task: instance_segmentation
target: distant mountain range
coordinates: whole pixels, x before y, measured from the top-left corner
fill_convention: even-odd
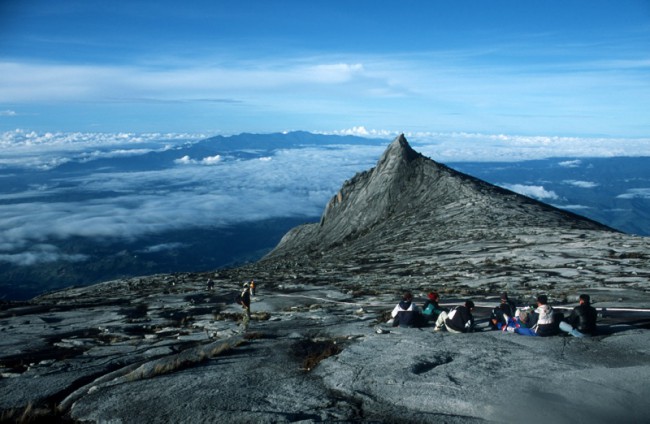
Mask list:
[[[22,165],[5,166],[0,172],[0,299],[26,299],[39,293],[72,285],[86,285],[115,278],[162,273],[203,271],[253,262],[268,253],[288,230],[298,225],[326,219],[329,226],[333,215],[321,213],[330,198],[338,199],[337,190],[358,172],[373,166],[387,144],[388,140],[322,135],[301,132],[266,134],[251,134],[213,138],[143,151],[128,147],[118,150],[96,148],[52,161],[60,165],[36,168]],[[560,158],[508,163],[466,162],[446,163],[449,168],[483,180],[600,222],[617,230],[640,235],[650,235],[650,157],[634,158]],[[368,210],[356,220],[364,221],[387,211]],[[398,184],[390,193],[399,194],[404,188]]]

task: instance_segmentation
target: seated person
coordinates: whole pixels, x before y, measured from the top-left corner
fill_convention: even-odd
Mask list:
[[[537,298],[537,307],[534,312],[536,317],[536,321],[532,329],[537,335],[542,337],[551,336],[557,334],[557,325],[554,321],[553,316],[553,308],[548,303],[548,299],[546,295],[539,295]]]
[[[427,321],[431,321],[435,322],[442,311],[448,312],[448,310],[439,306],[439,296],[437,292],[430,292],[427,296],[428,298],[425,302],[422,308],[422,313]]]
[[[573,309],[570,315],[565,321],[561,321],[559,325],[559,329],[575,337],[579,337],[580,338],[595,335],[596,332],[597,310],[591,306],[589,294],[581,294],[579,297],[579,305]]]
[[[497,329],[501,330],[505,332],[515,333],[520,335],[533,336],[538,335],[530,328],[531,324],[532,310],[528,307],[516,309],[514,318],[509,318],[508,323],[505,325],[501,323],[497,323]]]
[[[441,312],[436,322],[435,332],[441,330],[443,326],[450,332],[455,333],[461,333],[472,332],[474,329],[474,318],[471,312],[474,308],[474,302],[471,300],[467,300],[464,305],[454,307],[449,313],[445,312]]]
[[[412,294],[409,292],[405,292],[402,299],[395,307],[391,313],[393,320],[393,327],[420,327],[424,324],[424,319],[419,308],[412,300]]]
[[[500,304],[492,310],[489,324],[491,328],[496,329],[500,328],[508,323],[508,321],[514,317],[516,311],[516,307],[515,303],[508,298],[508,295],[505,291],[501,296]],[[497,325],[501,323],[501,326]]]

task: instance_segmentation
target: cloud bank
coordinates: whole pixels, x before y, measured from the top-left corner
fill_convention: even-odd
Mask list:
[[[644,199],[650,199],[650,188],[638,188],[634,189],[630,189],[628,190],[624,193],[617,196],[617,198],[624,199],[631,199],[635,198]]]
[[[556,200],[560,198],[554,191],[550,191],[546,190],[543,186],[525,185],[519,184],[497,184],[500,186],[520,194],[540,200]]]
[[[359,171],[374,166],[385,146],[340,145],[336,146],[276,150],[272,155],[243,159],[214,155],[200,158],[180,157],[172,167],[159,170],[120,172],[104,169],[80,175],[73,173],[17,193],[8,188],[0,194],[0,239],[0,261],[23,265],[56,260],[83,260],[85,256],[71,256],[41,247],[52,241],[80,237],[92,239],[99,242],[120,239],[133,241],[143,236],[174,230],[223,227],[244,222],[283,217],[318,217],[327,201],[343,182]],[[178,247],[170,244],[151,247],[150,252]]]
[[[22,265],[61,259],[72,261],[84,260],[87,256],[67,254],[56,250],[54,241],[80,237],[96,240],[134,240],[149,235],[196,228],[215,228],[271,218],[300,217],[317,219],[329,199],[345,181],[359,172],[373,167],[395,134],[386,130],[370,130],[360,125],[337,133],[386,138],[386,143],[366,144],[335,137],[329,145],[259,150],[251,149],[221,154],[178,153],[174,160],[177,149],[200,140],[202,135],[184,134],[141,134],[43,133],[16,131],[0,134],[0,148],[5,152],[0,161],[0,261]],[[596,151],[608,155],[618,152],[619,146],[610,140],[539,136],[493,135],[473,133],[415,133],[406,135],[415,149],[439,162],[466,161],[512,161],[546,157],[547,153],[569,158],[571,153],[585,154]],[[541,184],[522,184],[502,183],[502,187],[542,201],[563,201],[558,194]],[[125,161],[132,164],[151,152],[171,158],[163,169],[127,169],[117,165]],[[650,189],[635,188],[619,195],[621,199],[650,198]],[[567,186],[589,189],[599,186],[595,182],[576,179],[559,181]],[[59,172],[61,164],[88,164],[84,172]],[[560,162],[563,167],[582,167],[583,159],[573,159]],[[175,245],[163,244],[151,247],[151,252],[180,247]],[[566,209],[581,209],[581,205],[561,206]],[[102,167],[93,166],[96,160]]]
[[[562,182],[564,183],[573,186],[583,188],[594,188],[599,186],[599,184],[594,182],[587,181],[573,180],[566,180]]]

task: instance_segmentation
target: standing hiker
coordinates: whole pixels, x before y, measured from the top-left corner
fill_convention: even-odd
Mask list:
[[[251,296],[255,296],[255,281],[253,280],[251,280],[250,285],[250,292]]]
[[[239,299],[239,302],[244,310],[242,318],[242,326],[244,330],[247,330],[249,325],[250,319],[250,306],[251,300],[249,284],[248,283],[244,283],[242,292]]]

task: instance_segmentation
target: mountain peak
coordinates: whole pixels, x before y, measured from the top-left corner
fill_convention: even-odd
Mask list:
[[[394,139],[382,155],[376,167],[377,172],[384,172],[392,170],[401,164],[404,165],[421,157],[422,155],[413,150],[406,139],[403,133]]]
[[[360,173],[344,183],[340,190],[328,202],[319,224],[309,224],[291,230],[267,257],[279,255],[294,255],[298,251],[326,250],[335,245],[355,243],[366,252],[370,238],[373,244],[382,243],[380,234],[396,234],[406,244],[415,246],[424,241],[441,240],[453,233],[457,237],[469,236],[477,231],[509,231],[524,227],[531,228],[559,229],[612,230],[602,224],[515,193],[454,170],[432,160],[413,150],[402,133],[394,139],[382,155],[374,168]]]

